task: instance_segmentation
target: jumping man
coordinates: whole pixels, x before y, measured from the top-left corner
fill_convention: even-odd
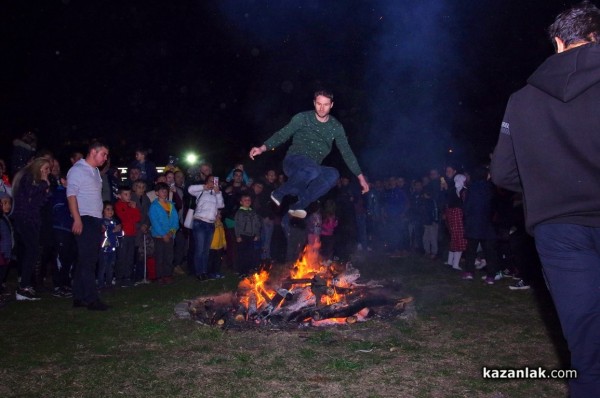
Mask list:
[[[368,184],[349,145],[345,131],[341,123],[330,114],[333,103],[333,94],[325,90],[315,92],[313,102],[315,110],[303,112],[296,114],[287,125],[275,133],[260,147],[253,147],[248,155],[252,159],[270,149],[274,149],[293,137],[292,143],[283,162],[283,170],[289,180],[273,192],[271,198],[278,206],[286,195],[297,195],[298,201],[290,206],[289,213],[292,217],[305,218],[307,213],[304,209],[335,186],[340,174],[336,169],[331,167],[321,166],[321,162],[331,152],[333,140],[349,169],[356,175],[364,193],[369,191]]]

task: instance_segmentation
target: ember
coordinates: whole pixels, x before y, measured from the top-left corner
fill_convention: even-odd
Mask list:
[[[319,326],[326,326],[338,324],[350,324],[364,321],[373,315],[372,309],[376,307],[387,307],[387,313],[402,313],[406,304],[412,301],[412,298],[399,299],[397,287],[387,287],[372,281],[363,285],[357,282],[361,273],[349,263],[320,262],[314,247],[307,246],[301,258],[293,266],[288,275],[274,282],[269,269],[263,269],[240,281],[236,294],[225,294],[221,296],[198,298],[189,302],[188,308],[192,318],[202,323],[226,327],[232,327],[246,325],[267,325],[296,324]]]

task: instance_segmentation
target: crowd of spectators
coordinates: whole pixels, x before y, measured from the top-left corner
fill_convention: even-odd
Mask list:
[[[103,236],[96,272],[97,289],[133,286],[151,280],[161,284],[172,283],[174,275],[188,275],[201,281],[222,278],[228,273],[244,276],[261,267],[293,262],[301,255],[307,243],[318,250],[322,260],[347,259],[359,252],[374,252],[392,257],[422,256],[431,261],[438,261],[459,272],[463,280],[473,280],[477,270],[483,269],[482,280],[491,285],[503,277],[518,279],[511,289],[528,289],[535,276],[535,255],[531,239],[524,230],[521,200],[517,195],[495,188],[489,180],[488,168],[481,166],[464,172],[454,165],[446,166],[443,176],[435,167],[420,178],[408,180],[398,175],[371,181],[369,193],[363,195],[359,185],[346,176],[340,177],[337,186],[307,209],[309,215],[303,219],[292,217],[287,213],[287,201],[278,205],[271,200],[271,194],[286,178],[279,170],[269,169],[257,175],[249,175],[242,164],[234,164],[224,179],[215,176],[209,161],[187,170],[172,161],[159,174],[146,149],[138,148],[124,176],[108,159],[99,171],[102,178]],[[40,290],[49,289],[55,297],[71,297],[71,279],[77,255],[66,191],[69,182],[53,154],[35,149],[35,134],[28,133],[13,142],[11,169],[0,159],[2,214],[0,221],[0,278],[4,301],[13,294],[6,285],[10,268],[18,272],[17,300],[38,300]],[[84,155],[75,151],[69,158],[73,165]],[[439,251],[448,248],[448,256]]]

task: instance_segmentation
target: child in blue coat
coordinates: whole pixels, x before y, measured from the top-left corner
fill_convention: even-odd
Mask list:
[[[179,227],[179,217],[174,203],[168,200],[170,187],[165,183],[160,182],[156,184],[155,189],[157,197],[152,203],[150,207],[149,214],[151,225],[151,234],[154,239],[154,253],[156,268],[156,276],[159,282],[163,284],[172,282],[173,265],[174,245],[173,238]]]

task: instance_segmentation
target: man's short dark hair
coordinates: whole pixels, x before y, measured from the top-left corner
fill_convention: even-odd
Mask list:
[[[93,150],[99,150],[102,148],[106,148],[108,151],[109,147],[107,145],[97,140],[95,140],[91,142],[88,147],[88,153],[89,153]]]
[[[316,100],[318,96],[323,96],[330,99],[332,103],[333,101],[333,94],[331,91],[324,89],[320,89],[322,90],[317,90],[314,94],[314,98],[312,99]]]
[[[548,29],[549,36],[556,48],[555,37],[560,38],[564,43],[566,47],[581,42],[597,42],[600,35],[600,10],[591,2],[586,0],[570,9],[563,12],[557,16],[554,22]]]

